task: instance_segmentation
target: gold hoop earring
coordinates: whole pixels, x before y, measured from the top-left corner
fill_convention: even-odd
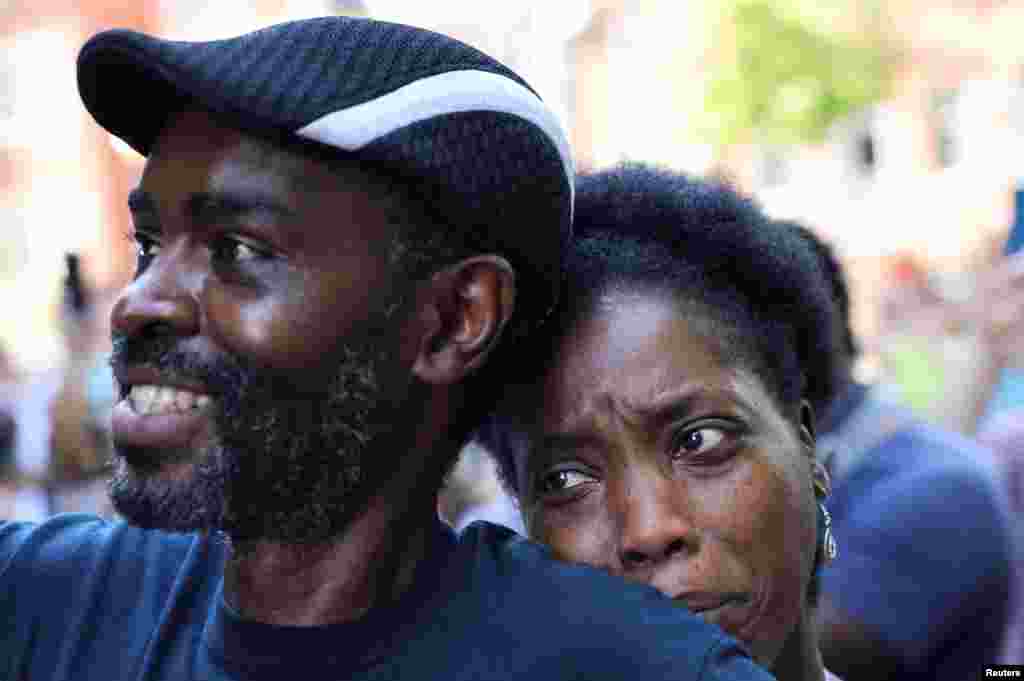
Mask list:
[[[812,479],[812,482],[815,494],[818,499],[825,499],[829,497],[831,492],[831,481],[828,479],[826,471],[824,480],[816,477]]]
[[[832,529],[832,520],[830,514],[823,504],[819,504],[823,517],[824,526],[823,545],[825,562],[830,563],[835,560],[838,554],[837,544]]]

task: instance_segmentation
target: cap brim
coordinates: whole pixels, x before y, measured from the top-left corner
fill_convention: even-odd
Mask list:
[[[119,29],[100,33],[85,44],[78,57],[77,76],[80,95],[88,111],[103,128],[123,140],[142,155],[147,156],[169,116],[183,109],[189,101],[199,102],[211,112],[231,115],[240,127],[254,126],[269,131],[288,132],[275,122],[255,120],[253,111],[241,112],[226,98],[218,97],[215,76],[204,62],[191,59],[191,44],[161,40],[141,33]]]

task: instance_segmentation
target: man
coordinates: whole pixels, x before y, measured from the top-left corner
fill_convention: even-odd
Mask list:
[[[904,408],[887,401],[878,389],[855,381],[852,372],[858,346],[850,325],[849,298],[841,266],[830,247],[807,229],[793,224],[812,243],[831,282],[838,311],[835,372],[838,395],[819,417],[818,453],[833,478],[829,503],[839,555],[822,573],[820,601],[821,647],[826,666],[848,681],[867,679],[965,679],[977,675],[984,665],[996,662],[1008,616],[1012,554],[1005,502],[983,452],[967,440],[923,423]]]
[[[435,517],[436,494],[466,435],[501,390],[512,344],[541,320],[555,301],[562,248],[569,235],[572,169],[564,136],[534,93],[510,70],[466,45],[427,31],[366,20],[327,18],[279,25],[231,40],[203,43],[170,42],[128,31],[103,32],[84,45],[78,63],[79,92],[95,120],[148,157],[141,181],[129,198],[139,252],[137,274],[113,308],[114,368],[121,394],[111,420],[116,454],[111,498],[131,525],[77,515],[0,529],[0,679],[554,679],[558,678],[767,679],[724,634],[637,585],[622,596],[622,584],[582,568],[555,565],[540,548],[486,525],[457,539]]]

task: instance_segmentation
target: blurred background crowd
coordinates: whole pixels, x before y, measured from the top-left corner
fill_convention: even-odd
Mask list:
[[[189,40],[226,37],[277,21],[333,13],[359,14],[432,28],[478,46],[520,72],[563,119],[580,169],[603,168],[624,159],[643,160],[722,180],[757,198],[771,216],[805,223],[838,252],[851,289],[851,317],[862,349],[854,372],[934,424],[987,442],[1019,513],[1024,498],[1024,334],[1024,266],[1007,256],[1015,222],[1024,224],[1024,2],[940,0],[700,0],[417,1],[413,0],[142,0],[138,2],[41,0],[0,4],[0,211],[4,231],[0,249],[0,420],[0,518],[41,518],[67,509],[109,513],[104,492],[108,413],[116,397],[107,365],[109,308],[135,266],[125,197],[141,173],[143,158],[92,123],[78,99],[73,64],[80,45],[95,31],[118,25]],[[515,509],[503,494],[486,453],[470,445],[455,471],[439,511],[457,527],[479,516],[519,527]]]

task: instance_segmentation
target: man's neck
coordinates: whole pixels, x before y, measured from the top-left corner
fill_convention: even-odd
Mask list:
[[[396,514],[392,495],[381,495],[372,500],[367,510],[353,521],[344,534],[329,544],[301,545],[268,542],[254,542],[238,549],[225,570],[225,597],[229,605],[243,618],[270,624],[293,626],[313,626],[357,620],[372,608],[397,597],[410,586],[416,566],[428,551],[435,536],[436,515],[432,504],[426,503],[419,509],[405,508],[406,513]],[[413,522],[400,528],[395,527],[404,518],[414,518]]]
[[[448,392],[434,392],[425,400],[428,410],[412,421],[419,424],[411,435],[401,436],[404,442],[390,442],[382,451],[417,453],[400,459],[402,464],[383,478],[377,487],[368,475],[367,484],[378,490],[362,514],[356,517],[336,540],[320,545],[295,545],[257,541],[238,548],[225,569],[224,592],[227,603],[243,618],[265,623],[289,626],[311,626],[354,621],[373,609],[396,599],[410,587],[416,568],[438,540],[437,494],[443,484],[444,474],[463,443],[450,438],[451,420],[460,405],[452,403]]]

